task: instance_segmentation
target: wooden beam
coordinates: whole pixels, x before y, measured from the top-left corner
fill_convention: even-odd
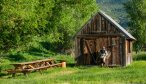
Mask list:
[[[93,55],[93,53],[89,46],[87,41],[85,39],[85,43],[87,47],[87,49],[94,62],[96,65],[97,63]]]
[[[76,37],[81,38],[91,38],[104,37],[118,37],[122,35],[120,34],[82,34],[84,35],[79,35]]]

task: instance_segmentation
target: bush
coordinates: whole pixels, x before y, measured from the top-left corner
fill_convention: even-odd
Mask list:
[[[137,60],[146,60],[146,52],[140,52],[138,53],[136,54],[135,52],[133,56],[134,58],[132,59]]]

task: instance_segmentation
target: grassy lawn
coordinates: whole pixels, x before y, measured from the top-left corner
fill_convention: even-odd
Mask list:
[[[126,67],[110,68],[101,67],[95,66],[73,66],[74,61],[73,57],[69,56],[61,56],[59,55],[53,58],[58,59],[63,59],[67,60],[68,66],[67,64],[67,68],[51,68],[45,71],[43,71],[43,74],[38,73],[40,72],[34,72],[27,75],[29,76],[25,77],[25,76],[21,74],[17,74],[17,76],[12,78],[11,75],[1,76],[0,77],[0,84],[145,84],[146,82],[146,62],[144,58],[146,55],[146,53],[142,53],[140,54],[134,55],[134,59],[135,61],[130,65]],[[140,58],[136,57],[139,56],[140,56]]]

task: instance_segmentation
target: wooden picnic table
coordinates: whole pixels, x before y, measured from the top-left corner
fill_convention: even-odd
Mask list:
[[[48,68],[56,66],[62,66],[62,63],[55,63],[54,59],[42,59],[44,60],[39,60],[28,62],[18,63],[10,64],[12,65],[16,68],[8,70],[6,71],[10,74],[12,74],[12,76],[15,76],[16,73],[23,73],[25,75],[29,72],[33,71],[37,71],[37,70],[41,72],[41,70],[46,70]]]
[[[45,66],[49,65],[54,64],[54,60],[52,59],[43,59],[45,60],[40,60],[28,62],[18,63],[10,64],[12,65],[16,68],[14,69],[31,69],[43,66]]]

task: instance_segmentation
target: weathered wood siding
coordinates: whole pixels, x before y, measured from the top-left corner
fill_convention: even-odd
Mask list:
[[[132,42],[127,40],[126,39],[118,28],[112,23],[100,14],[96,14],[90,21],[87,22],[77,34],[75,38],[75,52],[77,64],[86,64],[84,65],[90,64],[94,64],[94,61],[93,56],[97,56],[99,54],[97,54],[103,46],[106,47],[107,50],[111,52],[111,57],[109,59],[109,65],[112,64],[121,65],[125,65],[130,64],[132,60],[131,53],[129,49],[132,49]]]
[[[132,41],[126,40],[125,44],[126,42],[125,47],[126,45],[125,49],[126,55],[125,54],[126,58],[125,61],[126,61],[125,65],[129,65],[132,61]]]
[[[82,29],[78,34],[78,35],[87,34],[93,34],[98,32],[105,33],[115,34],[115,33],[119,34],[121,32],[116,28],[115,27],[115,26],[108,21],[105,19],[107,18],[105,18],[99,14],[95,15],[97,16],[93,16],[95,17],[88,22],[88,23],[84,25]]]

